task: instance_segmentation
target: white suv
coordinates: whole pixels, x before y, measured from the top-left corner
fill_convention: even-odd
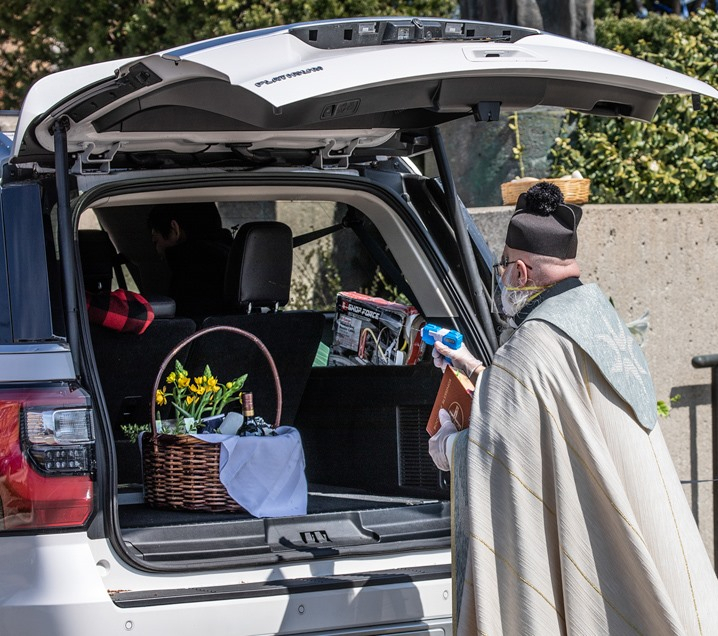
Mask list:
[[[546,104],[594,114],[650,120],[665,94],[718,97],[718,92],[700,81],[597,47],[514,26],[421,18],[367,18],[291,25],[222,37],[143,57],[103,63],[52,74],[33,86],[25,100],[0,186],[0,634],[48,636],[96,634],[449,634],[452,614],[450,498],[445,478],[428,458],[425,427],[441,378],[427,355],[375,359],[359,356],[336,363],[337,292],[362,292],[417,308],[419,319],[460,331],[473,352],[489,362],[498,342],[490,300],[492,255],[456,195],[438,125],[462,117],[474,117],[478,126],[492,126],[501,114]],[[259,336],[275,361],[282,384],[279,422],[294,426],[301,435],[309,495],[306,515],[261,517],[234,510],[189,509],[145,500],[139,445],[127,436],[128,426],[149,422],[161,362],[184,339],[212,324],[243,328]],[[270,239],[255,245],[257,260],[230,257],[223,283],[225,307],[179,312],[167,264],[155,251],[146,221],[151,207],[189,204],[204,210],[209,201],[238,239],[248,221],[292,230],[289,254]],[[278,401],[258,355],[230,334],[194,339],[181,355],[188,370],[210,363],[220,377],[247,371],[258,412],[271,419]],[[89,321],[85,297],[100,278],[101,285],[138,291],[152,303],[155,318],[143,334],[118,333]],[[278,298],[275,290],[274,266],[289,275]],[[201,286],[180,281],[180,291],[200,297]],[[204,473],[187,465],[187,488]],[[423,174],[424,165],[438,165],[438,175]]]

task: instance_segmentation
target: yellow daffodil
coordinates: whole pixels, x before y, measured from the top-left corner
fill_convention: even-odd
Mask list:
[[[170,405],[174,408],[176,420],[180,424],[184,421],[194,421],[186,431],[194,432],[204,419],[217,414],[221,414],[228,404],[239,399],[241,389],[246,379],[246,374],[233,379],[223,385],[212,373],[209,365],[205,365],[203,374],[199,376],[190,376],[179,360],[175,360],[174,370],[166,376],[166,386],[156,392],[156,402],[158,406]]]

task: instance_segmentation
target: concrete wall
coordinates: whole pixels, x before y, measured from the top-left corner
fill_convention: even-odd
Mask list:
[[[718,204],[675,204],[671,205],[586,205],[579,231],[578,257],[584,282],[596,282],[613,301],[618,312],[626,322],[639,318],[648,309],[650,325],[643,346],[652,374],[658,399],[668,402],[671,397],[680,395],[668,418],[660,420],[662,429],[709,554],[713,555],[713,477],[718,471],[712,467],[712,415],[710,399],[711,371],[692,368],[691,359],[696,355],[718,353],[718,331],[716,327],[716,284],[718,274]],[[472,216],[494,251],[500,254],[512,208],[471,208]]]

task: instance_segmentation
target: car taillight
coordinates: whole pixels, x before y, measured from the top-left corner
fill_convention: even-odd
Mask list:
[[[92,413],[89,408],[47,409],[32,407],[24,410],[24,428],[29,454],[36,468],[42,473],[51,475],[86,474],[90,472],[93,446],[93,426]]]
[[[88,395],[82,390],[60,385],[16,389],[0,390],[0,500],[2,507],[0,514],[0,527],[9,530],[82,526],[88,519],[93,507],[94,439],[93,415]]]

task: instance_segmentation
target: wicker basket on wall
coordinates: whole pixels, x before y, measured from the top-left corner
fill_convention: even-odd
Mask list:
[[[568,203],[580,205],[587,203],[589,199],[590,183],[590,179],[581,178],[581,179],[572,178],[570,179],[531,179],[515,180],[501,184],[501,192],[504,205],[515,205],[518,199],[519,195],[526,191],[540,181],[545,181],[554,184],[560,188],[564,196],[564,200]]]
[[[224,512],[240,512],[244,510],[228,493],[219,476],[220,444],[203,441],[190,435],[161,434],[157,432],[154,403],[154,398],[163,376],[166,367],[181,349],[195,339],[211,332],[223,331],[239,335],[251,340],[265,356],[270,366],[275,384],[277,408],[274,429],[278,426],[282,408],[282,389],[275,363],[265,345],[253,334],[235,327],[223,326],[212,326],[196,332],[181,342],[166,356],[157,375],[152,394],[151,417],[152,431],[142,437],[143,474],[145,502],[154,507],[177,510]]]

